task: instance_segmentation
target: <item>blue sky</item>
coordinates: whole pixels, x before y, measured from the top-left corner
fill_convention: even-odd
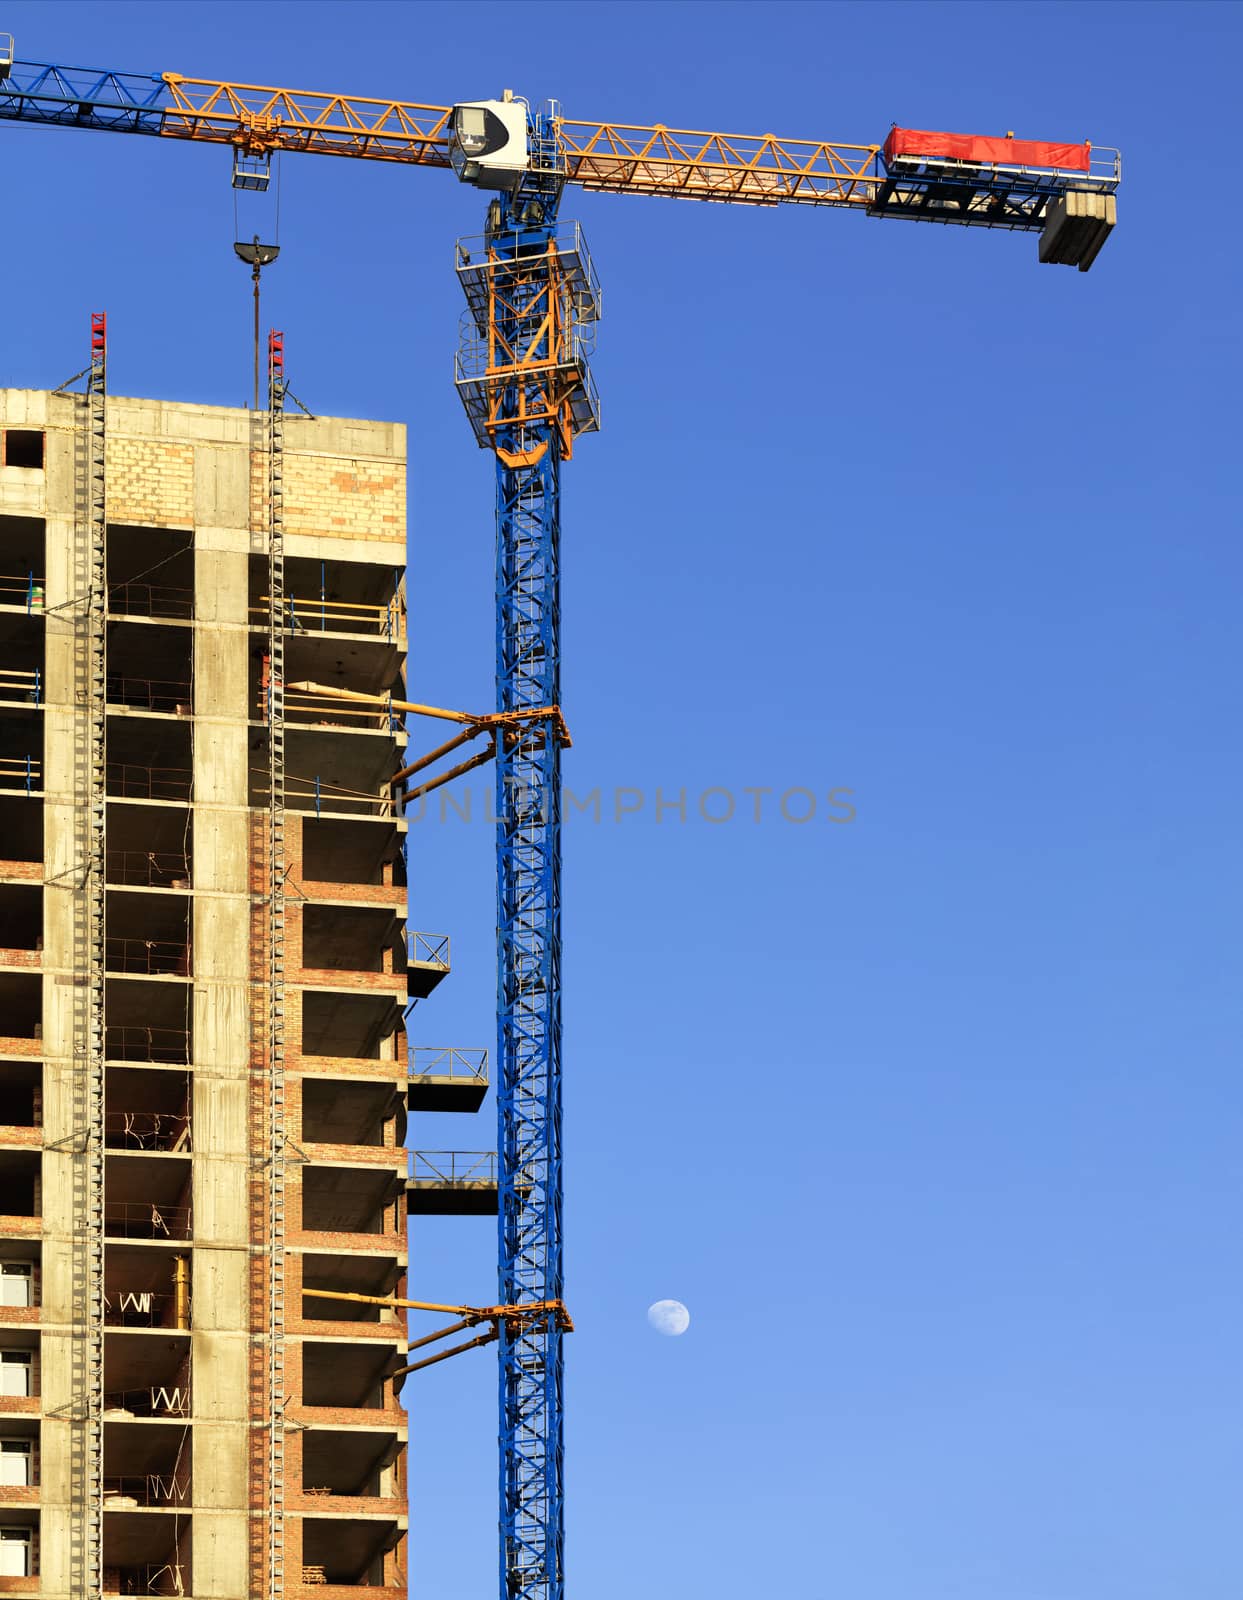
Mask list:
[[[596,372],[606,423],[565,472],[565,688],[572,788],[642,791],[638,815],[567,824],[566,1088],[568,1161],[570,1593],[598,1600],[710,1595],[716,1600],[1236,1600],[1240,1588],[1238,1369],[1238,746],[1237,223],[1230,197],[1241,10],[1228,4],[32,5],[5,7],[20,56],[447,102],[513,89],[579,116],[867,142],[899,123],[1121,146],[1119,228],[1090,275],[1037,266],[1034,237],[879,224],[840,212],[767,212],[585,195],[564,207],[584,223],[606,294]],[[401,419],[410,425],[412,686],[429,701],[485,707],[491,698],[491,475],[452,394],[454,236],[480,231],[482,202],[447,174],[305,158],[283,162],[281,246],[265,318],[285,328],[291,385],[314,411]],[[48,388],[83,365],[88,311],[109,310],[116,392],[242,404],[249,384],[248,280],[235,261],[227,156],[170,142],[7,127],[4,384]],[[438,1600],[475,1600],[495,1589],[494,1378],[487,1354],[433,1368],[412,1395],[413,1581]],[[417,1018],[419,1043],[489,1043],[492,1031],[492,855],[487,824],[430,818],[415,830],[412,921],[453,934],[456,971]],[[490,1295],[495,1245],[488,1224],[450,1219],[414,1233],[414,1284],[436,1299]],[[783,822],[776,795],[852,788],[856,820]],[[772,788],[759,822],[695,817],[704,789]],[[478,1125],[424,1118],[424,1146],[492,1146],[488,1113]],[[691,1307],[688,1335],[661,1340],[644,1323],[648,1302],[669,1295]],[[651,815],[656,786],[688,794],[690,818]]]

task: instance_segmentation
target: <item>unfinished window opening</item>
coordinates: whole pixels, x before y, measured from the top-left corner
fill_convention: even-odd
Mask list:
[[[405,1280],[402,1268],[396,1260],[379,1255],[318,1254],[309,1251],[302,1257],[302,1288],[308,1290],[381,1297],[405,1295]],[[304,1321],[385,1323],[397,1331],[401,1326],[399,1315],[393,1308],[363,1301],[304,1295],[301,1300]]]
[[[302,1084],[302,1138],[317,1143],[380,1147],[394,1143],[392,1125],[400,1107],[394,1085],[307,1077]]]
[[[313,969],[348,972],[399,973],[406,965],[402,930],[393,908],[305,904],[302,913],[303,967]]]
[[[386,1431],[366,1432],[353,1428],[346,1430],[312,1428],[303,1432],[303,1492],[318,1495],[377,1497],[393,1495],[399,1474],[396,1464],[403,1449],[394,1433]]]
[[[4,1151],[0,1156],[0,1214],[13,1217],[37,1217],[41,1211],[41,1164],[39,1156],[32,1152]]]
[[[168,1331],[164,1337],[154,1339],[124,1330],[110,1330],[105,1341],[104,1376],[104,1422],[141,1417],[163,1419],[189,1416],[191,1408],[189,1335]]]
[[[193,534],[186,530],[117,525],[109,527],[107,537],[107,579],[109,612],[116,616],[189,620],[194,616],[194,567]]]
[[[32,616],[42,616],[45,597],[44,585],[46,569],[45,554],[45,529],[43,519],[0,515],[0,606],[15,607]]]
[[[42,1125],[42,1070],[39,1062],[12,1060],[0,1062],[0,1124],[12,1127],[37,1127]]]
[[[382,1168],[305,1166],[302,1180],[302,1227],[309,1232],[333,1232],[378,1234],[395,1230],[397,1223],[397,1184],[392,1174]]]
[[[4,883],[0,885],[0,946],[8,950],[35,952],[42,950],[43,919],[42,890],[36,885]]]
[[[25,863],[43,862],[43,814],[41,805],[31,804],[26,796],[8,796],[0,794],[0,860]]]
[[[335,1343],[304,1340],[302,1344],[302,1376],[304,1405],[358,1409],[383,1409],[386,1398],[386,1383],[389,1371],[403,1364],[394,1347],[373,1343]],[[322,1310],[312,1314],[322,1319],[326,1313]],[[332,1302],[320,1301],[323,1308]]]
[[[10,429],[4,432],[4,466],[41,469],[44,465],[44,434],[42,430]]]
[[[393,822],[322,821],[307,817],[302,820],[303,875],[305,880],[359,886],[391,886],[401,881],[394,875],[397,863],[402,861],[399,835]]]

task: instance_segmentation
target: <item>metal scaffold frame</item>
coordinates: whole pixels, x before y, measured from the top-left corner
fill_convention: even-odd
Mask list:
[[[73,584],[75,715],[74,760],[75,793],[85,801],[75,806],[75,857],[74,958],[78,981],[73,1010],[74,1233],[72,1259],[70,1562],[72,1593],[83,1600],[97,1600],[102,1593],[103,1469],[104,1219],[104,1047],[106,687],[106,429],[107,345],[105,313],[91,316],[91,348],[78,445],[77,524]]]
[[[269,334],[268,365],[268,480],[267,484],[269,628],[268,645],[269,802],[267,828],[268,888],[268,971],[267,976],[268,1044],[267,1385],[267,1600],[281,1600],[284,1590],[284,1481],[285,1175],[286,1153],[285,1080],[285,704],[284,630],[285,584],[283,502],[284,382],[283,333]]]
[[[251,1020],[250,1145],[251,1183],[250,1366],[252,1441],[250,1456],[251,1542],[251,1592],[268,1600],[282,1600],[285,1589],[285,1262],[287,1134],[285,1065],[286,947],[286,693],[285,670],[286,588],[284,542],[284,379],[283,334],[269,334],[267,410],[251,414],[251,527],[266,546],[268,584],[263,606],[267,638],[263,680],[264,714],[269,734],[264,806],[251,818]]]

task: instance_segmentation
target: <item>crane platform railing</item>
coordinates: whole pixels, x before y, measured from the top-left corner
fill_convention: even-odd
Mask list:
[[[1064,188],[1067,182],[1066,169],[1016,162],[971,160],[918,154],[895,153],[887,158],[886,167],[888,175],[926,171],[966,179],[988,178],[999,184],[1020,180],[1033,183],[1055,182],[1057,187]],[[1122,170],[1121,152],[1117,148],[1092,145],[1090,149],[1090,162],[1087,172],[1074,172],[1073,184],[1075,188],[1107,192],[1114,192],[1121,184]]]
[[[505,243],[505,234],[462,236],[455,245],[455,269],[472,318],[480,333],[486,334],[491,323],[491,303],[498,281],[533,261],[528,248],[518,244],[513,257],[497,255],[497,243]],[[557,259],[559,274],[571,293],[574,318],[586,327],[598,323],[602,309],[602,287],[580,223],[576,221],[558,222],[550,232],[549,244]]]
[[[446,972],[450,970],[450,936],[446,934],[430,933],[406,929],[407,960],[412,964],[433,966]]]

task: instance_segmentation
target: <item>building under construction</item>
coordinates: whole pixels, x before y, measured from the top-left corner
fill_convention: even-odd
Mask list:
[[[105,397],[104,327],[98,318],[91,366],[72,392],[0,391],[0,1485],[0,1590],[68,1597],[93,1594],[245,1596],[362,1586],[405,1597],[405,1414],[393,1374],[407,1363],[404,1310],[331,1295],[404,1296],[408,1207],[495,1209],[495,1182],[482,1173],[449,1194],[435,1165],[411,1176],[406,1141],[407,1106],[477,1110],[487,1077],[483,1053],[407,1054],[408,999],[425,997],[448,970],[448,940],[407,932],[403,824],[392,795],[406,733],[390,702],[405,681],[405,434],[397,424],[284,416],[280,389],[269,413]],[[300,681],[361,697],[294,689]]]

